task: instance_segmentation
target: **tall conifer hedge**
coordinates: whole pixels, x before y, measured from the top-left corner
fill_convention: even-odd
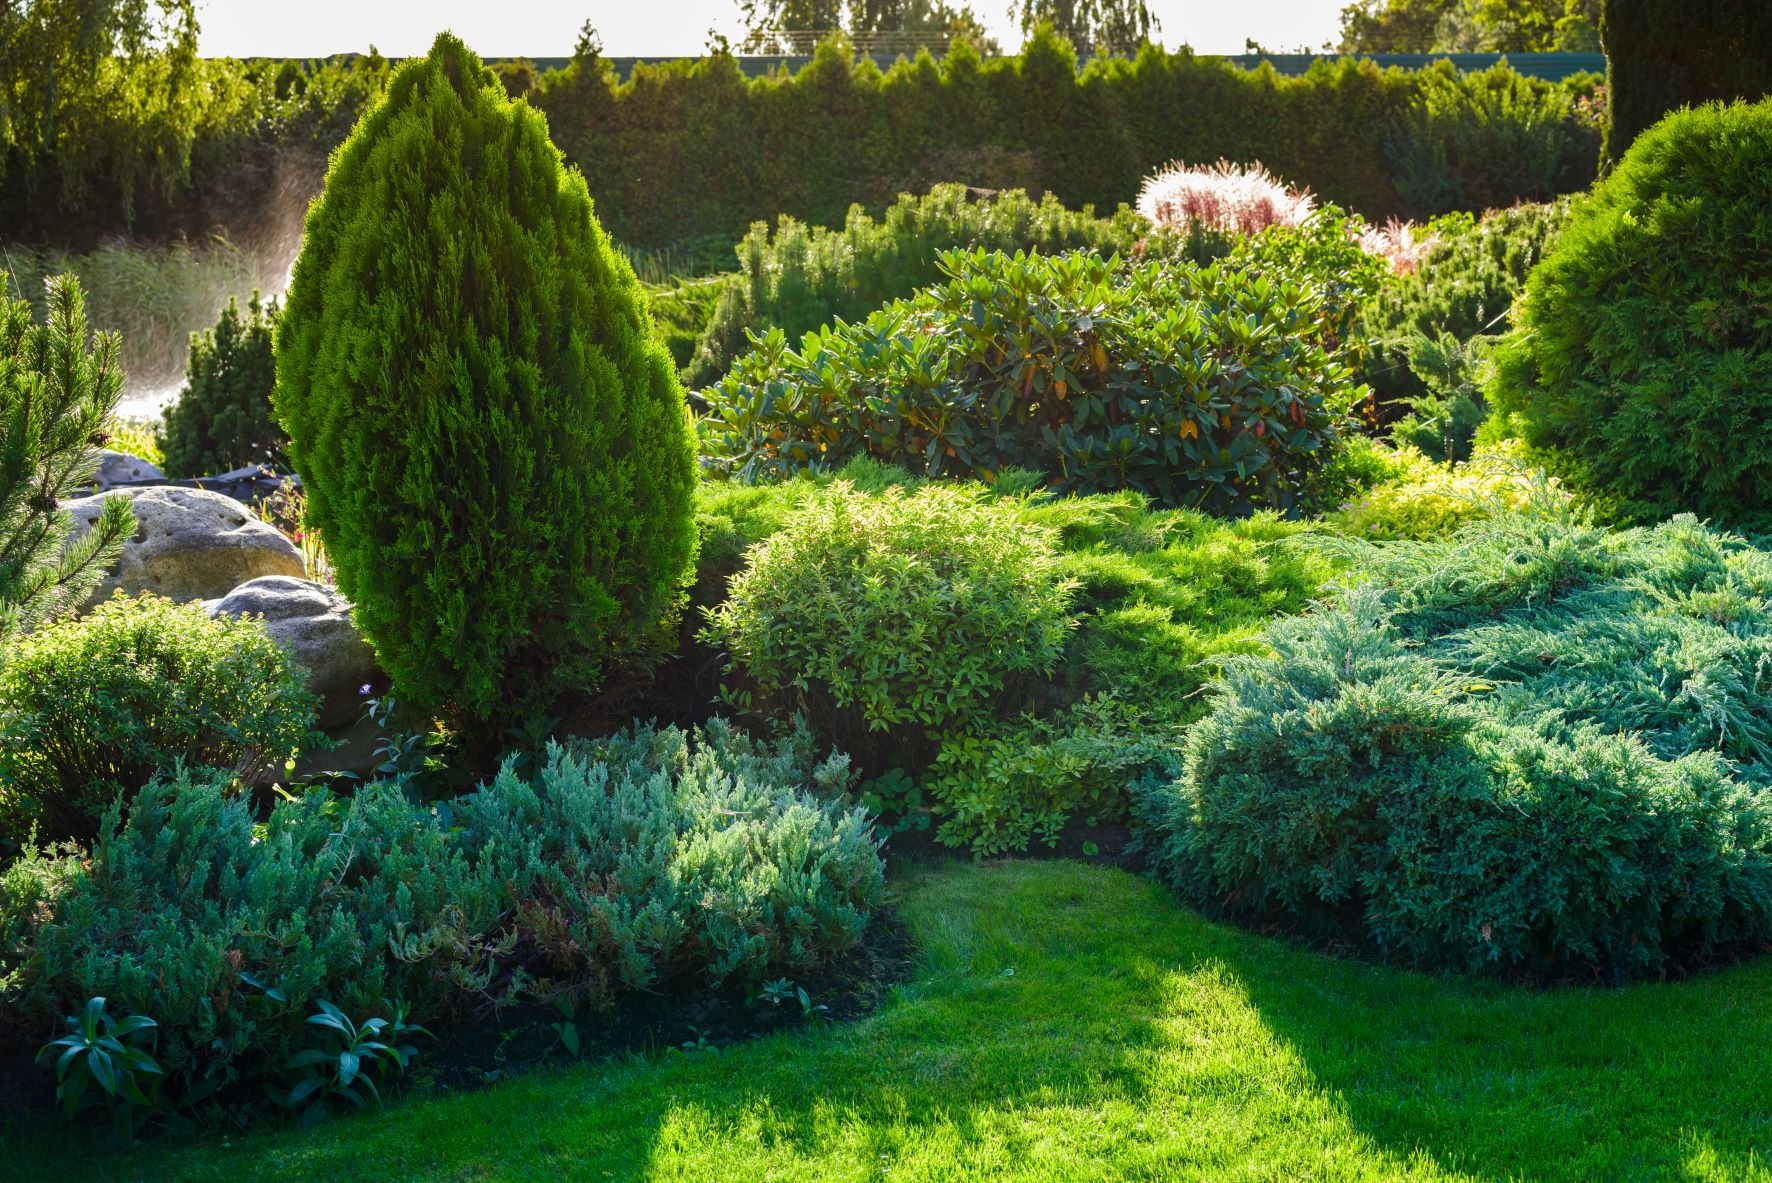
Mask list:
[[[467,725],[506,724],[569,690],[589,686],[615,661],[646,647],[675,612],[692,561],[694,456],[683,393],[666,350],[655,341],[641,288],[598,224],[583,178],[565,166],[540,113],[508,98],[494,76],[458,39],[444,33],[427,56],[404,65],[332,160],[324,191],[312,207],[277,338],[276,408],[340,582],[403,702]]]
[[[1772,4],[1764,0],[1605,0],[1600,31],[1608,60],[1607,82],[1610,117],[1602,152],[1609,161],[1619,160],[1638,135],[1676,108],[1718,100],[1757,99],[1772,93]]]

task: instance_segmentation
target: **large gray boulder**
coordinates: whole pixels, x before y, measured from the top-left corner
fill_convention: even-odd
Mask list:
[[[99,452],[99,466],[93,485],[94,492],[105,492],[116,486],[164,480],[166,476],[161,469],[146,460],[131,454],[115,450],[106,449]]]
[[[267,634],[288,651],[309,673],[309,689],[321,699],[320,727],[329,730],[355,722],[362,710],[361,688],[382,677],[373,652],[352,623],[350,603],[331,588],[298,577],[272,576],[252,580],[203,605],[213,615],[262,616]]]
[[[306,572],[300,551],[281,531],[255,517],[243,504],[215,493],[172,486],[122,488],[109,493],[64,502],[84,533],[96,521],[106,496],[129,496],[136,514],[136,533],[124,545],[119,563],[99,586],[90,604],[107,598],[120,589],[129,594],[149,592],[180,602],[217,598],[254,579],[277,575],[301,578]]]

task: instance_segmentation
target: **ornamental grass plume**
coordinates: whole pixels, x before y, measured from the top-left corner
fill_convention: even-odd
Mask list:
[[[1416,272],[1439,241],[1439,235],[1427,227],[1411,222],[1403,222],[1392,216],[1383,226],[1369,226],[1358,236],[1359,246],[1368,253],[1386,260],[1392,275],[1408,275]]]
[[[1296,226],[1305,222],[1316,208],[1309,190],[1292,188],[1256,163],[1242,167],[1222,158],[1216,166],[1200,167],[1174,162],[1145,180],[1138,202],[1138,210],[1156,226],[1184,228],[1193,223],[1226,232],[1253,234],[1275,225]]]

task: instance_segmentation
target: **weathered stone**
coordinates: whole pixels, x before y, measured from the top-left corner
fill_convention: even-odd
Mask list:
[[[128,453],[107,449],[99,452],[100,462],[93,486],[94,492],[104,492],[116,486],[164,480],[165,476],[161,469],[146,460]]]
[[[351,604],[331,588],[300,578],[273,576],[253,580],[233,589],[227,596],[204,603],[211,614],[263,616],[266,634],[290,652],[309,673],[309,688],[322,701],[319,725],[327,730],[353,722],[362,712],[361,686],[375,683],[381,676],[374,654],[351,621]]]
[[[97,520],[105,496],[129,496],[136,515],[136,533],[125,544],[118,564],[100,585],[89,604],[110,597],[118,588],[130,594],[149,592],[180,602],[216,598],[249,581],[273,574],[300,578],[305,572],[301,553],[287,537],[236,501],[212,492],[169,486],[121,488],[110,493],[72,500],[64,504],[85,532]]]

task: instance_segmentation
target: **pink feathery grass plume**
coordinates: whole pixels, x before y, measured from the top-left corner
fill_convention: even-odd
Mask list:
[[[1406,275],[1416,271],[1439,240],[1438,234],[1412,222],[1403,222],[1393,217],[1383,227],[1373,226],[1366,228],[1359,236],[1359,244],[1366,253],[1386,259],[1393,275]]]
[[[1192,222],[1221,231],[1254,234],[1275,225],[1296,226],[1307,220],[1316,208],[1309,190],[1294,189],[1265,170],[1259,163],[1243,167],[1222,159],[1213,167],[1191,167],[1176,161],[1145,180],[1138,202],[1138,210],[1156,226],[1184,228]]]

